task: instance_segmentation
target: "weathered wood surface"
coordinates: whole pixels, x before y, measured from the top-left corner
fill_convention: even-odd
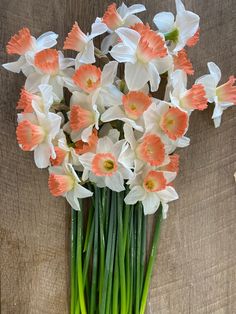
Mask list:
[[[147,313],[174,314],[203,314],[207,313],[230,314],[236,313],[236,233],[236,201],[233,174],[236,169],[236,107],[225,112],[221,128],[215,131],[211,119],[211,108],[202,113],[194,113],[191,118],[191,125],[188,134],[191,138],[191,146],[179,152],[181,156],[181,170],[175,184],[181,199],[171,205],[168,220],[163,223],[158,259],[152,282]],[[69,224],[69,209],[64,200],[51,197],[47,187],[47,171],[41,171],[36,168],[31,154],[20,151],[15,140],[16,113],[15,106],[24,78],[0,69],[1,98],[0,131],[1,210],[0,215],[1,314],[49,314],[68,313],[68,296],[69,278],[68,274]],[[89,26],[96,16],[101,16],[108,3],[101,0],[92,1],[72,0],[0,0],[0,11],[1,32],[0,41],[0,63],[13,59],[6,56],[4,48],[10,36],[23,26],[28,26],[36,36],[48,30],[52,30],[60,34],[59,46],[76,19],[83,29],[89,31]],[[223,78],[236,71],[235,61],[236,49],[235,35],[236,31],[236,0],[186,0],[185,4],[201,16],[201,40],[198,46],[191,51],[190,55],[196,68],[196,77],[207,72],[206,61],[215,61],[223,70]],[[150,22],[152,17],[157,11],[174,9],[174,0],[158,1],[141,1],[147,6],[148,12],[142,15]],[[127,3],[133,4],[134,0]]]

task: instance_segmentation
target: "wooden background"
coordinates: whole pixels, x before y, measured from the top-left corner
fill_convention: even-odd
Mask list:
[[[236,209],[235,186],[233,174],[236,169],[236,108],[229,109],[224,115],[221,128],[215,130],[211,120],[212,108],[202,112],[194,113],[191,118],[191,125],[188,134],[191,138],[191,146],[179,152],[181,156],[181,172],[175,184],[181,199],[171,205],[168,219],[163,224],[158,259],[153,278],[147,313],[173,314],[182,313],[203,314],[207,313],[228,314],[236,314],[236,231]],[[0,226],[1,304],[1,314],[61,314],[68,313],[68,293],[69,279],[68,275],[69,225],[70,213],[64,199],[50,196],[47,186],[47,171],[37,169],[34,164],[32,154],[23,152],[18,148],[15,137],[16,117],[15,107],[20,89],[24,82],[24,78],[0,69],[1,98],[0,105],[0,134],[1,208]],[[22,26],[28,26],[35,36],[52,29],[60,35],[59,47],[76,19],[84,31],[89,31],[89,26],[97,15],[101,17],[108,2],[101,0],[86,1],[82,0],[1,0],[0,5],[0,63],[15,59],[5,55],[5,46],[11,35],[17,32]],[[190,55],[196,68],[196,77],[207,72],[206,61],[215,61],[223,70],[225,80],[232,73],[236,74],[236,37],[236,0],[185,0],[186,6],[201,16],[201,40],[198,46],[191,51]],[[140,1],[147,6],[148,12],[141,15],[150,22],[157,11],[174,9],[174,0]],[[127,3],[133,4],[134,0]]]

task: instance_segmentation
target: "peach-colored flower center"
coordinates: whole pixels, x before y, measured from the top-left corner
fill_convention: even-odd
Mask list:
[[[183,50],[179,51],[177,55],[173,57],[174,61],[174,64],[175,70],[179,69],[184,71],[185,73],[189,75],[193,75],[194,73],[193,67],[192,64],[188,58],[187,54],[185,49],[181,49]]]
[[[54,75],[58,72],[59,68],[59,55],[57,50],[55,49],[44,49],[36,54],[34,60],[35,66],[39,69],[44,73],[47,74]]]
[[[183,106],[183,107],[191,109],[203,110],[207,108],[207,99],[205,90],[203,85],[201,84],[194,84],[191,89],[187,90],[184,95],[181,99],[181,103]]]
[[[97,130],[95,129],[94,129],[92,134],[89,137],[88,142],[84,142],[81,140],[77,141],[75,144],[75,149],[76,153],[80,155],[89,152],[95,152],[98,140]]]
[[[162,172],[156,171],[149,171],[149,172],[145,178],[144,177],[143,185],[144,189],[148,192],[157,192],[165,189],[166,187],[166,180]]]
[[[56,158],[54,159],[50,157],[50,161],[53,166],[58,166],[62,164],[64,160],[67,155],[68,152],[64,150],[59,147],[55,146],[57,147],[54,147],[55,152],[56,154]]]
[[[116,159],[113,154],[109,153],[100,153],[96,154],[92,161],[92,169],[93,173],[97,176],[111,176],[116,172],[118,167]]]
[[[216,93],[220,102],[228,102],[236,104],[236,86],[234,85],[236,80],[236,79],[234,76],[230,76],[228,82],[218,87],[217,86]]]
[[[137,23],[131,26],[130,28],[136,31],[137,31],[141,36],[143,32],[151,30],[149,25],[148,23],[144,24],[142,22],[138,22],[140,23]]]
[[[188,122],[188,117],[187,113],[177,108],[171,107],[173,108],[170,108],[162,115],[160,123],[160,126],[163,131],[170,139],[175,140],[181,137],[185,134],[187,128]]]
[[[33,112],[32,103],[33,98],[37,97],[29,92],[24,88],[21,89],[20,97],[19,101],[18,101],[16,109],[19,109],[24,110],[24,113],[31,113]]]
[[[143,112],[147,110],[151,103],[151,98],[143,92],[132,91],[125,95],[123,96],[122,101],[126,115],[130,118],[135,120],[139,118],[143,113]]]
[[[8,55],[9,54],[14,54],[23,55],[32,48],[32,38],[30,32],[28,28],[22,28],[18,33],[11,37],[11,38],[6,47]]]
[[[178,172],[179,170],[179,156],[178,154],[174,154],[169,156],[170,162],[166,165],[162,167],[161,166],[161,170],[165,171],[174,172]]]
[[[102,18],[102,22],[106,24],[109,29],[114,30],[121,26],[122,26],[123,22],[120,16],[117,11],[115,2],[114,4],[113,2],[111,5],[109,5]]]
[[[18,142],[22,147],[22,149],[26,151],[30,151],[36,146],[43,142],[43,141],[45,137],[45,132],[41,126],[35,125],[30,122],[31,121],[25,120],[21,122],[20,122],[17,127],[16,132]]]
[[[198,43],[200,35],[200,27],[193,36],[188,40],[186,44],[188,47],[192,47],[196,45]]]
[[[165,158],[165,150],[164,145],[161,140],[160,137],[154,134],[147,134],[143,139],[142,143],[138,145],[136,151],[138,158],[146,162],[152,166],[158,166],[162,164]]]
[[[94,113],[90,111],[85,109],[82,107],[78,105],[74,105],[71,107],[70,118],[70,125],[72,130],[77,131],[78,131],[85,128],[89,126],[95,122],[94,115]]]
[[[142,31],[141,37],[138,45],[137,52],[137,56],[140,61],[144,63],[147,63],[153,59],[165,57],[167,54],[167,48],[166,48],[164,39],[158,34],[151,30],[145,30],[147,31]]]
[[[90,93],[99,87],[101,82],[101,69],[93,65],[81,65],[76,71],[73,77],[72,78],[75,84],[79,86],[82,90],[88,93]]]
[[[51,173],[49,177],[48,183],[49,189],[52,195],[55,196],[60,196],[73,189],[74,185],[74,181],[72,177],[73,176],[65,175],[56,175],[58,174]]]
[[[68,35],[64,43],[64,45],[63,49],[69,49],[74,50],[79,52],[83,49],[85,44],[86,44],[86,36],[81,30],[77,22],[75,22],[70,33]]]

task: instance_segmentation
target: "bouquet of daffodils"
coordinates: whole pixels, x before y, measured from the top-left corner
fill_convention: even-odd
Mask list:
[[[64,196],[72,207],[71,222],[71,273],[70,314],[100,313],[143,314],[145,310],[153,266],[157,249],[161,220],[167,216],[169,203],[179,198],[173,186],[173,181],[178,173],[179,157],[174,151],[189,145],[190,141],[186,134],[191,113],[195,110],[203,110],[214,104],[213,120],[216,127],[220,125],[223,110],[236,103],[236,92],[235,79],[232,75],[225,84],[218,86],[222,73],[214,62],[208,62],[209,73],[197,79],[191,87],[187,86],[187,77],[195,73],[186,51],[199,41],[199,16],[187,10],[180,0],[176,0],[176,16],[169,12],[156,13],[152,26],[142,22],[136,14],[146,10],[142,4],[136,4],[128,7],[123,3],[118,9],[115,3],[109,5],[102,18],[96,18],[89,33],[84,33],[76,22],[65,40],[63,49],[76,51],[75,58],[65,58],[62,52],[53,48],[57,43],[57,34],[49,31],[36,39],[26,27],[12,37],[7,45],[7,53],[19,55],[19,60],[2,65],[8,70],[17,73],[22,72],[27,77],[17,105],[18,126],[15,133],[21,150],[34,152],[34,158],[37,168],[49,168],[48,187],[53,196]],[[146,215],[155,214],[155,220],[150,247],[147,247],[146,235],[148,228]],[[102,36],[100,50],[94,46],[94,38]]]

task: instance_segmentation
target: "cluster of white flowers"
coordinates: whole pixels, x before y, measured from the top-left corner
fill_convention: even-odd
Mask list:
[[[138,201],[142,201],[145,214],[153,214],[162,202],[164,216],[166,216],[169,201],[177,200],[178,196],[172,185],[178,171],[178,155],[174,154],[175,148],[188,146],[190,141],[185,135],[188,129],[189,118],[193,110],[204,110],[210,102],[215,104],[213,117],[216,128],[220,125],[223,110],[236,103],[236,94],[235,79],[232,75],[227,83],[217,87],[221,77],[220,69],[213,62],[207,63],[210,73],[198,79],[191,88],[187,88],[187,76],[195,73],[187,54],[186,47],[193,47],[199,39],[199,16],[187,10],[180,0],[176,0],[177,17],[169,12],[155,14],[153,21],[156,26],[152,29],[148,24],[144,24],[135,14],[145,11],[145,6],[138,4],[128,7],[123,3],[118,9],[114,3],[110,5],[102,18],[97,18],[92,25],[91,34],[85,35],[76,22],[64,43],[64,48],[78,52],[75,58],[64,58],[62,52],[52,48],[57,42],[58,35],[52,32],[46,33],[35,39],[27,28],[22,29],[12,37],[7,46],[7,53],[20,55],[18,61],[2,65],[7,69],[18,73],[22,71],[26,77],[17,108],[22,111],[18,114],[17,139],[21,148],[26,151],[34,151],[35,164],[40,168],[49,168],[49,189],[54,196],[65,196],[74,209],[80,209],[78,198],[90,197],[92,193],[82,185],[89,181],[100,187],[107,187],[116,192],[128,189],[125,199],[126,204],[134,204]],[[161,80],[167,80],[165,97],[162,101],[156,97]],[[94,47],[93,38],[103,35],[101,50]],[[70,104],[65,103],[65,90],[70,92]],[[94,64],[98,59],[105,64],[102,69]],[[118,66],[124,62],[124,68],[121,67],[121,77],[117,76]]]

